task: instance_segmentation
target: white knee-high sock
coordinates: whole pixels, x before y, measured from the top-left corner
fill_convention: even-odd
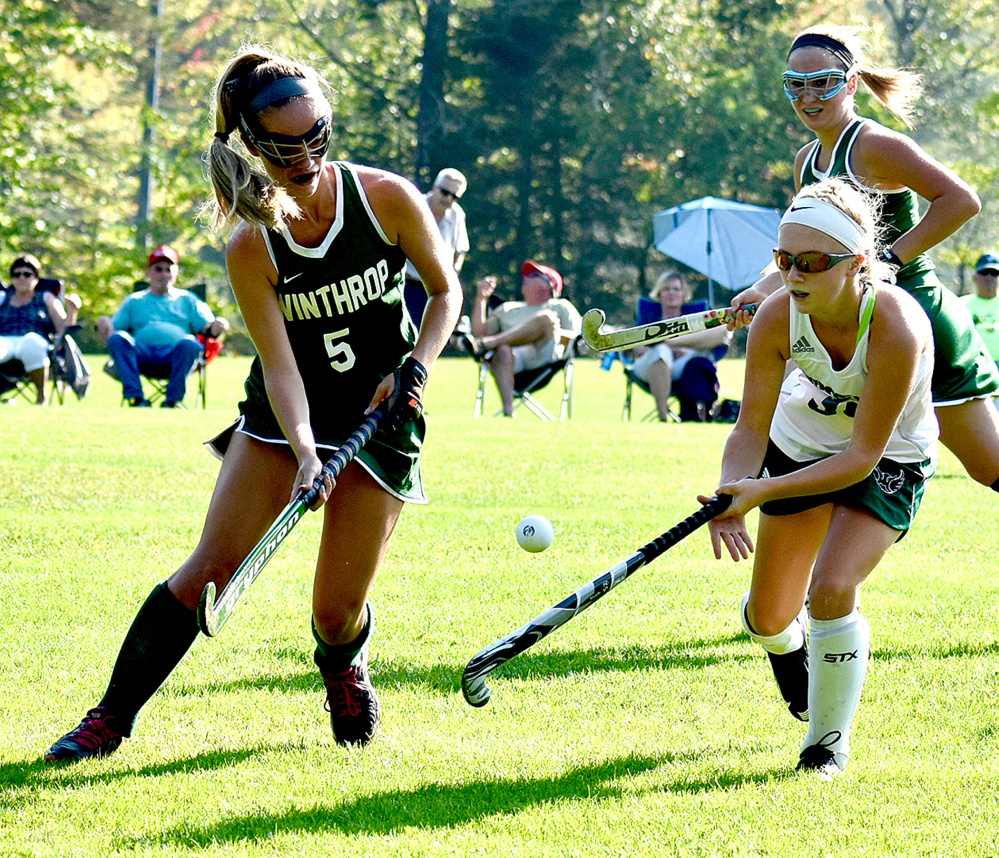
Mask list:
[[[740,615],[744,629],[750,637],[767,651],[776,655],[781,655],[797,651],[805,645],[804,626],[795,619],[786,629],[776,635],[768,636],[760,635],[751,628],[746,612],[749,596],[748,592],[743,595],[741,604]]]
[[[808,697],[810,721],[803,748],[818,744],[828,748],[834,753],[838,767],[844,770],[849,756],[849,736],[852,722],[857,709],[868,666],[870,650],[870,627],[865,618],[856,609],[844,617],[831,620],[811,619],[809,664],[810,684]]]

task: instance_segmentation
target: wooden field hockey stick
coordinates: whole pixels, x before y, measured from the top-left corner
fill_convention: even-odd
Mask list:
[[[325,476],[336,478],[374,434],[386,411],[383,404],[370,414],[334,453],[310,488],[299,493],[279,515],[265,534],[240,565],[216,601],[216,584],[210,581],[204,588],[198,605],[197,618],[200,629],[207,637],[215,636],[276,551],[318,496]]]
[[[462,679],[462,693],[471,706],[482,707],[490,700],[491,692],[484,680],[493,670],[520,654],[579,614],[640,568],[648,564],[700,527],[728,508],[732,500],[730,495],[721,495],[706,504],[682,521],[641,548],[635,553],[603,574],[584,585],[556,605],[504,638],[483,649],[470,660],[464,671]]]
[[[591,309],[583,317],[581,327],[583,339],[591,349],[601,352],[629,349],[639,345],[647,345],[725,325],[732,321],[740,310],[754,315],[757,304],[748,304],[735,311],[729,308],[707,310],[611,332],[600,331],[606,319],[605,313],[598,309]]]

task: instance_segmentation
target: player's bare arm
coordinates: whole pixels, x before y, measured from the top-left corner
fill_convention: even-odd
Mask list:
[[[321,469],[310,421],[309,408],[305,390],[286,331],[275,287],[278,275],[268,254],[260,229],[243,222],[237,229],[226,246],[226,263],[232,288],[249,333],[260,355],[267,391],[277,418],[300,465],[293,496],[303,487],[309,488]]]
[[[447,255],[439,230],[423,198],[412,184],[401,177],[371,168],[360,168],[359,174],[373,211],[388,239],[397,244],[415,266],[430,296],[412,355],[425,369],[429,370],[454,330],[462,300],[460,284],[453,268],[445,263]],[[372,408],[393,391],[394,383],[387,378],[374,393],[371,403]]]
[[[908,137],[885,128],[868,124],[861,130],[854,148],[851,165],[859,177],[871,187],[885,189],[910,188],[930,204],[921,220],[911,230],[896,241],[892,249],[904,263],[936,245],[955,232],[982,209],[980,200],[972,188],[958,176],[935,159]]]

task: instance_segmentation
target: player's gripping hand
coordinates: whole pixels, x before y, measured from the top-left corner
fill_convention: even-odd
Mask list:
[[[388,397],[387,411],[384,424],[386,429],[395,430],[411,420],[418,419],[423,413],[422,394],[428,375],[424,366],[410,355],[393,373],[393,388]]]
[[[730,309],[737,312],[735,316],[728,324],[728,330],[736,330],[748,326],[753,319],[754,313],[741,309],[751,304],[759,306],[769,296],[782,287],[783,282],[780,274],[772,264],[763,276],[752,285],[738,293],[733,297],[730,303]]]
[[[322,481],[317,496],[310,506],[310,510],[316,510],[327,501],[335,485],[335,480],[327,473],[322,473],[322,462],[316,455],[311,454],[302,458],[295,481],[291,499],[294,500],[300,493],[309,492],[317,478],[322,477]]]
[[[739,503],[739,498],[734,496],[732,505],[709,522],[709,527],[715,559],[721,559],[723,545],[727,548],[732,560],[748,559],[754,548],[753,541],[745,522],[745,512],[752,508]],[[715,496],[698,495],[698,501],[703,504],[714,500],[717,495],[723,493],[736,495],[728,489],[740,483],[726,484],[724,493],[720,487]]]

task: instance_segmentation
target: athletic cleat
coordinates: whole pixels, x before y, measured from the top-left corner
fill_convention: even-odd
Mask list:
[[[809,677],[807,644],[794,652],[783,654],[767,653],[779,690],[793,717],[806,723],[809,719],[808,706],[808,691]]]
[[[380,706],[377,694],[371,682],[367,664],[367,650],[363,649],[357,663],[340,673],[323,673],[322,677],[327,693],[325,708],[329,711],[333,735],[338,744],[349,745],[366,745],[373,737],[380,719]]]
[[[842,769],[837,765],[834,754],[829,748],[819,744],[806,747],[800,754],[796,770],[804,772],[815,772],[821,780],[830,781],[842,773]]]
[[[79,726],[56,741],[45,753],[44,759],[49,762],[75,762],[92,758],[103,758],[114,752],[119,746],[125,736],[114,729],[111,725],[115,719],[103,707],[97,707],[88,711]]]

